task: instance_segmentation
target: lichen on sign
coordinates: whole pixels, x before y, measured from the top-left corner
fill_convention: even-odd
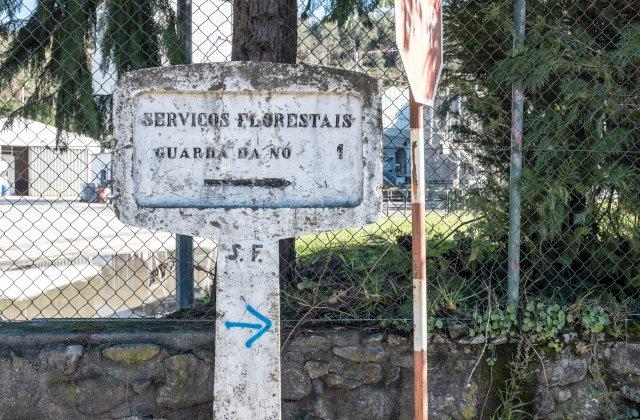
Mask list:
[[[214,410],[216,418],[233,419],[255,418],[280,419],[280,311],[278,239],[316,231],[363,225],[376,219],[381,210],[382,144],[379,94],[375,80],[361,74],[311,66],[234,62],[140,70],[123,77],[115,94],[116,145],[114,150],[115,200],[117,216],[126,223],[147,228],[167,230],[176,233],[214,238],[217,242]]]
[[[268,63],[232,62],[148,69],[128,73],[119,83],[115,96],[114,116],[116,139],[114,150],[115,203],[118,216],[128,224],[196,236],[217,237],[221,232],[233,230],[235,236],[276,238],[360,225],[376,220],[381,207],[382,153],[379,94],[375,80],[363,74],[312,66]],[[278,220],[280,230],[268,234],[259,229],[268,220]]]

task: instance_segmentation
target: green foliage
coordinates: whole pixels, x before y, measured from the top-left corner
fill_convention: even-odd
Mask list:
[[[493,420],[513,420],[526,418],[530,416],[526,409],[529,403],[520,401],[519,398],[523,392],[522,393],[521,385],[515,384],[515,381],[509,380],[505,388],[506,389],[499,389],[498,396],[500,403],[490,418]]]
[[[395,49],[394,30],[394,21],[387,9],[377,9],[365,15],[368,20],[352,17],[348,23],[341,23],[332,19],[328,20],[329,14],[320,19],[311,16],[307,17],[303,14],[299,22],[298,37],[298,57],[302,57],[305,63],[319,65],[338,67],[350,70],[362,71],[372,76],[380,78],[384,86],[388,86],[394,83],[404,83],[405,78],[401,68],[401,61]]]
[[[382,243],[381,244],[355,245],[345,244],[334,248],[328,247],[318,253],[302,255],[298,263],[295,284],[287,284],[283,291],[283,310],[287,319],[297,319],[311,317],[315,319],[379,320],[384,319],[401,320],[402,325],[411,316],[410,279],[411,263],[398,246]]]
[[[619,420],[640,420],[640,413],[637,408],[630,407],[624,406],[618,407],[618,412],[613,417],[614,419]]]
[[[489,339],[493,340],[501,338],[511,338],[516,336],[517,318],[517,307],[514,305],[509,305],[505,308],[493,308],[485,313],[474,312],[472,316],[472,325],[468,332],[469,336],[473,337],[478,334],[485,334]]]
[[[55,125],[60,130],[67,128],[96,136],[101,130],[93,97],[90,60],[86,52],[92,35],[86,30],[94,25],[97,0],[69,0],[58,2],[43,0],[36,4],[35,9],[28,20],[12,36],[8,50],[3,54],[0,64],[0,88],[7,88],[23,68],[27,67],[38,81],[34,91],[25,104],[11,115],[33,118],[42,113],[45,108],[55,109]]]
[[[16,99],[10,99],[6,100],[0,99],[0,117],[6,118],[11,116],[14,111],[24,104]],[[34,119],[43,122],[47,124],[54,124],[54,117],[50,109],[44,108],[40,114],[35,115]]]
[[[483,186],[472,194],[469,204],[482,218],[477,225],[484,237],[496,242],[505,241],[507,229],[509,161],[511,116],[511,87],[516,80],[522,80],[525,91],[522,194],[522,272],[530,286],[571,293],[579,286],[605,284],[620,291],[636,287],[640,262],[640,138],[637,134],[640,115],[637,105],[640,101],[640,3],[617,0],[541,0],[527,1],[526,40],[524,51],[512,53],[513,29],[513,2],[509,0],[486,2],[475,0],[452,0],[445,8],[445,59],[447,66],[443,74],[443,89],[448,88],[448,102],[463,97],[465,110],[454,127],[455,141],[467,150],[482,167]]]
[[[497,252],[493,244],[469,239],[478,233],[472,224],[462,225],[466,220],[475,220],[469,215],[459,213],[443,218],[435,213],[426,218],[427,231],[431,232],[427,246],[429,252],[428,331],[467,331],[469,337],[486,336],[490,342],[524,338],[533,343],[557,352],[564,344],[564,334],[584,333],[583,337],[588,340],[599,331],[617,338],[628,334],[633,324],[628,325],[626,316],[630,308],[610,295],[575,294],[570,301],[537,295],[519,306],[495,304],[500,301],[490,284],[478,285],[469,280],[494,270],[490,263],[492,256]],[[306,319],[323,320],[352,320],[376,322],[382,326],[408,332],[412,329],[411,258],[409,243],[398,242],[411,230],[405,218],[382,218],[374,224],[356,229],[349,229],[298,238],[295,245],[298,257],[296,283],[284,285],[282,304],[283,318],[290,320]],[[459,234],[448,235],[451,229],[458,229]],[[484,306],[483,301],[495,303]],[[478,269],[478,274],[468,274]]]
[[[504,308],[494,308],[485,312],[473,311],[468,332],[469,338],[484,334],[489,341],[505,340],[512,340],[518,337],[527,337],[528,342],[532,344],[544,345],[550,350],[557,351],[561,350],[564,344],[560,336],[579,330],[586,334],[585,338],[592,339],[594,335],[603,332],[616,334],[616,325],[611,319],[611,313],[613,309],[608,310],[598,305],[586,306],[580,302],[570,306],[540,301],[529,301],[521,310],[521,320],[518,319],[518,310],[516,306],[509,305]],[[488,365],[492,365],[494,359],[490,356],[487,360]],[[490,342],[489,347],[494,345]]]
[[[610,318],[603,308],[599,307],[588,307],[586,308],[582,308],[581,313],[581,325],[584,332],[591,334],[597,334],[603,332],[605,328],[612,324]]]
[[[394,4],[392,0],[328,0],[307,0],[300,18],[305,20],[317,10],[321,10],[324,14],[323,18],[323,22],[328,23],[336,23],[341,27],[353,20],[357,20],[362,23],[367,27],[371,27],[373,23],[370,18],[370,14],[378,8],[382,6]]]
[[[179,48],[175,14],[169,2],[164,0],[139,0],[134,2],[126,0],[108,0],[106,4],[104,16],[100,20],[97,30],[100,36],[103,57],[111,60],[103,59],[102,64],[105,71],[112,60],[119,74],[131,70],[159,66],[164,55],[171,64],[184,63],[184,56]]]
[[[528,302],[524,309],[524,314],[521,328],[524,333],[530,333],[534,341],[546,345],[550,348],[557,351],[562,348],[562,343],[559,338],[560,333],[564,330],[567,325],[574,323],[574,316],[569,311],[567,307],[556,304],[549,304],[542,302]]]
[[[442,330],[444,326],[444,324],[443,320],[437,317],[432,317],[430,316],[427,323],[428,331],[432,332],[436,330]]]
[[[117,76],[128,70],[160,65],[164,58],[170,62],[176,62],[182,59],[177,50],[178,45],[175,24],[175,15],[168,0],[149,0],[135,1],[109,0],[105,3],[98,0],[37,0],[34,9],[24,23],[14,18],[22,3],[14,1],[0,2],[0,9],[7,17],[0,25],[0,32],[8,44],[8,48],[0,57],[0,89],[6,89],[15,84],[22,71],[27,69],[36,84],[26,103],[16,108],[10,115],[11,119],[18,116],[37,119],[42,115],[53,111],[55,125],[59,133],[63,130],[75,131],[98,137],[103,131],[109,108],[100,98],[94,98],[92,82],[91,51],[98,37],[102,47],[102,61],[105,66],[112,64]],[[104,8],[104,15],[99,26],[97,20],[97,8]]]
[[[284,285],[282,304],[283,318],[292,320],[303,318],[334,320],[359,320],[382,321],[383,325],[406,331],[411,330],[412,304],[411,255],[409,234],[411,226],[404,216],[392,217],[382,217],[373,224],[363,227],[300,237],[296,241],[297,266],[295,283]],[[461,277],[455,277],[455,266],[446,269],[447,260],[434,256],[434,261],[429,264],[431,272],[437,271],[438,275],[429,292],[429,313],[433,315],[436,329],[444,327],[444,319],[454,314],[463,313],[476,297],[476,287]],[[440,253],[455,249],[455,238],[443,236],[447,230],[458,227],[463,230],[462,222],[471,218],[467,214],[457,213],[439,214],[432,212],[425,218],[427,229],[434,234],[428,241],[428,248]],[[435,270],[436,263],[442,265],[441,269]],[[408,243],[400,243],[398,239],[406,239]]]

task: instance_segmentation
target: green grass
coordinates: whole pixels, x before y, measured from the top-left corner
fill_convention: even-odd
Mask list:
[[[389,217],[382,217],[374,223],[367,226],[300,237],[295,241],[298,260],[295,283],[286,285],[283,291],[283,311],[285,319],[344,320],[394,320],[411,318],[411,280],[412,276],[411,241],[405,237],[411,233],[411,220],[402,215]],[[459,226],[463,232],[469,225],[463,224],[473,218],[467,213],[449,213],[431,212],[426,218],[428,244],[438,244],[440,251],[455,242],[446,236]],[[453,310],[457,309],[457,303],[469,298],[472,294],[461,280],[453,278],[447,283],[437,282],[432,300],[435,304],[434,311],[441,306]]]
[[[342,321],[380,321],[401,328],[408,328],[407,320],[412,315],[412,279],[411,220],[402,214],[386,216],[367,226],[304,236],[296,239],[297,263],[294,282],[284,285],[282,304],[283,318],[287,320]],[[474,215],[468,212],[442,212],[429,212],[426,218],[429,295],[428,302],[430,315],[438,318],[468,321],[472,313],[479,308],[504,304],[506,288],[507,267],[506,244],[488,242],[483,238],[476,238]],[[532,267],[523,267],[521,285],[523,299],[534,297],[570,304],[584,294],[584,286],[543,284],[552,295],[542,291],[539,284],[531,284],[529,278]],[[599,284],[588,288],[590,298],[598,299],[607,294],[612,285]],[[624,303],[634,296],[625,293],[617,299]]]
[[[412,281],[411,220],[399,212],[396,216],[386,216],[367,226],[304,236],[296,239],[297,260],[293,280],[282,285],[282,319],[289,324],[309,321],[320,322],[369,322],[408,331],[412,314]],[[468,212],[448,212],[429,212],[426,218],[429,321],[436,325],[471,325],[474,312],[505,306],[507,268],[506,242],[490,242],[478,232],[475,216]],[[583,298],[599,302],[611,312],[628,314],[634,298],[637,303],[637,291],[616,295],[611,284],[563,284],[559,286],[549,278],[544,284],[530,283],[532,266],[522,266],[521,294],[523,303],[531,300],[573,305]],[[210,303],[204,302],[203,314],[211,313]],[[621,308],[614,312],[616,304]]]
[[[298,256],[302,258],[318,252],[324,252],[328,248],[350,247],[374,243],[379,244],[386,243],[390,245],[395,245],[398,236],[411,234],[411,217],[399,214],[392,216],[384,215],[375,222],[366,226],[303,236],[296,239],[296,251]],[[451,232],[463,223],[473,219],[473,215],[467,212],[453,212],[435,211],[427,213],[426,220],[426,232],[429,239],[441,237]]]

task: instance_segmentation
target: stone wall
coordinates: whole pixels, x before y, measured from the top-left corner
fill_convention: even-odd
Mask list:
[[[0,326],[0,419],[151,418],[212,418],[213,351],[213,325],[208,323],[142,322],[113,323],[34,322]],[[299,331],[291,338],[284,332],[282,403],[284,419],[310,418],[333,419],[410,419],[412,412],[412,354],[410,338],[396,334],[363,329],[358,330],[320,328]],[[640,405],[640,344],[625,342],[587,344],[571,343],[560,355],[548,356],[539,351],[530,364],[525,399],[532,401],[525,409],[541,418],[601,418],[616,411],[624,413]],[[500,403],[499,395],[509,374],[507,367],[513,356],[514,345],[496,345],[496,363],[492,368],[485,362],[488,351],[482,342],[452,341],[437,336],[429,349],[430,411],[433,418],[487,418]]]

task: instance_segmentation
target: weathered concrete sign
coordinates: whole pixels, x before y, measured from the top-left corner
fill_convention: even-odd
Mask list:
[[[377,219],[381,206],[382,149],[379,95],[376,80],[361,74],[312,66],[241,62],[148,69],[129,73],[122,78],[116,91],[114,108],[116,141],[114,159],[116,210],[119,219],[131,225],[217,239],[219,257],[216,282],[215,415],[219,419],[280,418],[280,351],[278,239],[313,232],[361,225]]]
[[[135,149],[134,178],[139,180],[135,185],[135,198],[139,205],[150,207],[252,207],[272,208],[293,207],[350,207],[360,204],[363,194],[363,183],[344,183],[345,179],[363,179],[361,121],[353,117],[362,115],[361,101],[353,95],[329,94],[247,92],[225,93],[214,92],[189,95],[182,92],[145,92],[134,97],[134,113],[142,118],[134,125]]]

